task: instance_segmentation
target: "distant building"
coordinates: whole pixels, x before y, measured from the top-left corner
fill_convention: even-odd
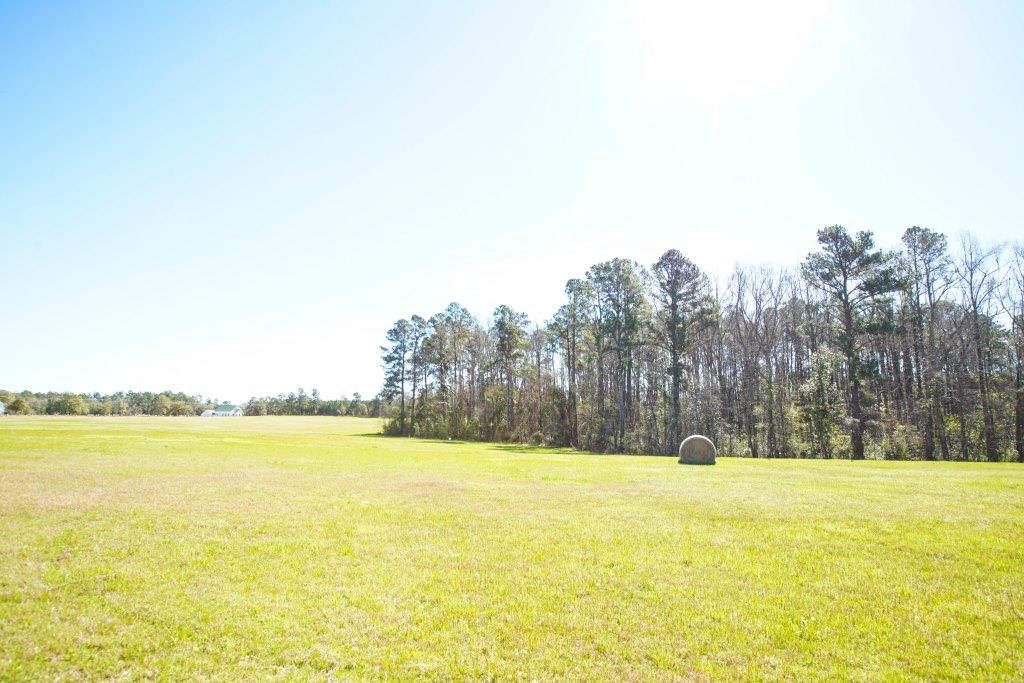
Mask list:
[[[0,400],[0,416],[4,415],[5,413],[5,407],[4,403]]]
[[[242,407],[224,403],[226,404],[221,404],[212,409],[205,410],[201,415],[203,417],[221,417],[242,416],[243,412]]]

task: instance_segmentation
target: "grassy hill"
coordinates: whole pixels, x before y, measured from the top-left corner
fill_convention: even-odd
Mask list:
[[[6,418],[0,419],[0,679],[107,677],[451,677],[640,679],[768,677],[1014,678],[1024,674],[1024,467],[1011,464],[911,463],[721,459],[715,467],[684,467],[670,458],[597,455],[513,446],[437,442],[376,436],[377,422],[352,418]]]

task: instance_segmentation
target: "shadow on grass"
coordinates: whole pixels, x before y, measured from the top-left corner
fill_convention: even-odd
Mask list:
[[[577,449],[569,447],[537,446],[526,444],[496,443],[485,442],[494,449],[511,452],[542,454],[570,454],[601,457],[616,456],[645,457],[655,457],[676,458],[676,455],[660,453],[618,453],[612,452],[606,453]]]
[[[494,449],[507,452],[525,453],[532,454],[566,454],[589,455],[602,455],[600,454],[579,450],[569,447],[535,446],[535,445],[511,443],[498,443],[488,442],[487,445]]]
[[[474,443],[485,444],[488,442],[481,442],[453,439],[442,439],[419,437],[395,435],[378,432],[369,432],[355,435],[361,437],[366,437],[388,439],[413,439],[424,442],[442,444],[469,444]]]
[[[453,439],[444,439],[420,437],[413,437],[387,434],[380,432],[368,432],[356,435],[362,437],[389,439],[415,439],[422,442],[438,444],[466,445],[471,444],[489,447],[499,450],[510,452],[546,454],[578,454],[601,455],[601,454],[564,447],[535,446],[527,444],[507,443]]]
[[[531,454],[552,454],[602,456],[629,455],[676,457],[670,454],[647,453],[643,454],[605,453],[577,449],[570,447],[560,447],[514,443],[509,443],[452,439],[442,439],[419,437],[414,437],[395,435],[378,432],[367,432],[357,436],[387,439],[403,439],[412,438],[423,442],[437,444],[465,445],[472,444],[491,448],[497,450],[508,452]]]

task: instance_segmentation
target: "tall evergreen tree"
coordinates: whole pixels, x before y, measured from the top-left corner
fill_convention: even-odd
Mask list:
[[[381,347],[385,371],[385,377],[382,395],[389,399],[398,397],[400,403],[399,426],[399,432],[403,435],[407,434],[407,428],[405,402],[405,389],[407,374],[407,365],[410,348],[410,335],[411,327],[409,321],[405,319],[399,319],[387,333],[386,338],[391,346]]]
[[[825,292],[837,310],[840,322],[840,344],[845,356],[849,389],[851,428],[851,448],[854,459],[864,459],[864,437],[866,418],[864,410],[863,377],[860,342],[869,318],[868,311],[875,298],[896,290],[899,284],[892,267],[892,254],[875,249],[872,233],[863,230],[852,237],[842,226],[834,225],[818,231],[819,251],[808,255],[802,266],[804,275],[812,284]]]
[[[524,357],[528,340],[526,327],[529,323],[527,316],[504,305],[495,308],[493,316],[494,322],[495,342],[497,361],[503,379],[506,416],[506,427],[510,435],[515,432],[514,389],[517,370]]]
[[[634,355],[644,341],[650,320],[650,306],[645,296],[643,283],[644,271],[635,261],[617,258],[594,266],[588,272],[587,277],[595,293],[598,304],[600,327],[599,332],[608,342],[604,347],[612,354],[614,361],[614,372],[611,378],[617,398],[614,424],[608,423],[612,427],[614,450],[621,452],[624,448],[624,440],[632,402],[634,374]]]
[[[669,412],[666,449],[670,453],[675,452],[682,438],[680,420],[680,399],[684,378],[684,371],[690,354],[696,347],[698,334],[713,322],[714,302],[710,293],[710,284],[705,274],[693,263],[684,257],[678,250],[670,249],[664,253],[652,268],[655,283],[654,296],[658,306],[656,314],[655,337],[660,345],[668,354],[668,365],[671,400]]]

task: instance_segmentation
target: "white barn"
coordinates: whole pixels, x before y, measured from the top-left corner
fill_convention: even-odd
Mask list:
[[[241,416],[243,415],[243,411],[241,407],[230,404],[220,404],[214,408],[203,411],[201,415],[203,417],[224,417]]]

